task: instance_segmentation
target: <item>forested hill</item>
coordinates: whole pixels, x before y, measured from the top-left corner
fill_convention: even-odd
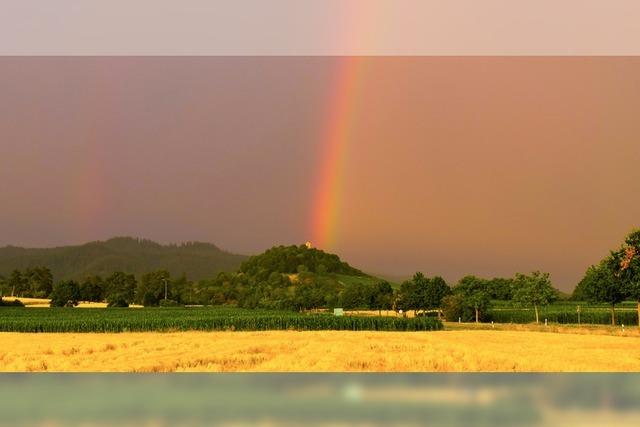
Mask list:
[[[178,276],[184,273],[189,279],[194,280],[213,277],[221,271],[235,271],[247,257],[226,252],[212,244],[204,243],[186,243],[178,245],[162,245],[152,241],[127,237],[119,237],[104,241],[99,241],[77,246],[69,246],[50,248],[23,248],[11,246],[0,248],[0,275],[7,276],[15,269],[24,269],[37,266],[49,267],[56,281],[68,279],[82,280],[89,275],[97,274],[105,276],[115,271],[123,271],[139,275],[159,269],[166,269],[173,275]]]
[[[303,245],[297,246],[294,245],[290,246],[277,246],[270,249],[259,255],[253,256],[243,263],[240,268],[241,272],[254,276],[264,273],[268,274],[272,272],[285,273],[296,273],[307,272],[321,274],[332,273],[353,276],[367,276],[366,274],[344,262],[336,255]]]

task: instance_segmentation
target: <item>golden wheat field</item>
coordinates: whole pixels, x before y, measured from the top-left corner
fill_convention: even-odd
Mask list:
[[[199,332],[102,334],[96,333],[60,333],[56,334],[0,333],[0,371],[140,371],[144,372],[209,371],[318,372],[381,371],[391,372],[406,371],[524,371],[640,371],[640,340],[638,336],[620,336],[526,331],[484,330],[449,330],[429,333],[397,332],[356,332],[334,331],[310,332],[281,331],[265,332]]]

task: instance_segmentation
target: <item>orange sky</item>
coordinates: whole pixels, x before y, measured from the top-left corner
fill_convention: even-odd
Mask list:
[[[361,58],[357,89],[352,95],[338,211],[336,215],[334,250],[359,267],[378,273],[406,275],[418,270],[455,280],[468,273],[490,276],[540,269],[551,272],[556,285],[571,289],[587,267],[620,242],[629,229],[640,224],[640,199],[635,195],[640,178],[640,58],[411,58]],[[327,107],[341,58],[0,58],[0,190],[4,201],[0,216],[0,244],[41,246],[73,243],[125,234],[165,241],[206,240],[236,252],[253,253],[277,243],[298,243],[309,238],[314,191],[327,124]]]

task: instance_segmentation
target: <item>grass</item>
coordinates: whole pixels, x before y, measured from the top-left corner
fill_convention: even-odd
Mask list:
[[[485,372],[640,371],[640,335],[620,336],[588,334],[565,330],[559,333],[542,333],[531,329],[489,330],[462,325],[468,329],[449,330],[431,333],[411,332],[289,331],[245,332],[187,332],[159,333],[95,334],[52,334],[0,333],[0,371],[29,371],[172,372],[176,371],[305,372]]]

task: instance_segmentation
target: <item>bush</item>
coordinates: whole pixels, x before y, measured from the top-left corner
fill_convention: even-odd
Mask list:
[[[431,310],[429,311],[417,312],[415,316],[418,317],[425,317],[438,318],[439,312],[436,310]]]
[[[68,307],[77,306],[79,299],[79,287],[78,283],[72,280],[65,281],[59,282],[54,285],[53,290],[50,296],[51,300],[50,305],[52,307]]]
[[[157,298],[153,292],[146,292],[143,296],[142,301],[142,305],[145,307],[154,307],[159,305],[158,299]]]
[[[454,295],[450,295],[444,298],[442,304],[442,308],[444,316],[447,321],[456,321],[463,316],[462,296],[455,294]]]
[[[125,307],[123,308],[129,307],[129,304],[123,296],[116,296],[113,300],[109,301],[107,305],[108,308],[112,308]]]
[[[159,305],[161,307],[184,307],[184,305],[179,303],[176,301],[168,299],[166,300],[162,299],[164,300],[160,300]]]
[[[457,322],[459,319],[464,322],[475,322],[475,309],[467,303],[463,295],[459,294],[454,294],[448,296],[443,299],[443,308],[442,308],[445,319],[452,322]],[[479,321],[485,321],[489,320],[489,314],[485,312],[480,312]]]
[[[25,307],[24,302],[23,304],[20,300],[16,299],[12,301],[6,301],[1,298],[0,299],[0,307]]]

